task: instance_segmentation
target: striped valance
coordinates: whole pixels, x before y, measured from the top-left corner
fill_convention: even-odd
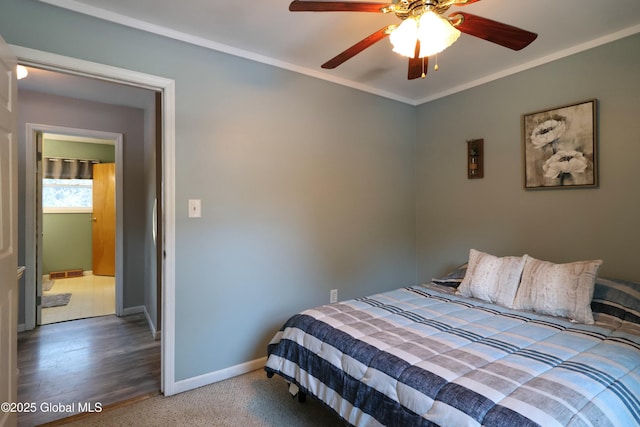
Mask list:
[[[98,160],[78,159],[57,158],[53,157],[48,157],[43,160],[44,176],[45,178],[58,179],[92,179],[93,175],[93,164],[100,163]]]

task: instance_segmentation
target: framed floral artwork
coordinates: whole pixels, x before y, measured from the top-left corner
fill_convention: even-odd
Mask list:
[[[566,188],[596,187],[598,183],[598,175],[596,145],[596,119],[597,99],[523,115],[523,122],[525,189]]]

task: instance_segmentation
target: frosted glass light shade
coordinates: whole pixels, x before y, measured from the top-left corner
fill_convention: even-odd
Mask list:
[[[393,46],[393,51],[401,55],[408,57],[414,58],[416,42],[418,37],[418,21],[413,18],[407,18],[394,30],[390,33],[390,41]]]
[[[421,16],[417,33],[420,40],[420,57],[424,57],[433,55],[442,51],[454,43],[460,35],[460,31],[451,25],[448,21],[432,11],[427,11]]]
[[[411,17],[406,19],[394,30],[390,33],[390,41],[393,46],[393,51],[401,55],[408,57],[413,58],[415,54],[416,41],[420,39],[420,48],[419,57],[421,58],[433,55],[442,51],[448,47],[456,41],[460,35],[460,31],[455,28],[445,19],[433,11],[425,11],[418,19]]]

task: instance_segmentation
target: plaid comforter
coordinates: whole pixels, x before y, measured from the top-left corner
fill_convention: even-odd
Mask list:
[[[640,325],[625,321],[614,325],[596,321],[595,325],[574,324],[567,320],[511,310],[494,305],[441,292],[425,286],[412,286],[368,297],[310,309],[292,317],[275,336],[268,348],[267,372],[278,374],[326,404],[352,425],[363,426],[535,426],[640,426]]]

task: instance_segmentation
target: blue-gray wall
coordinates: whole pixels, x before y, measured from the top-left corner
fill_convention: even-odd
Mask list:
[[[429,103],[418,108],[417,184],[418,280],[427,280],[466,260],[470,247],[501,255],[527,253],[537,258],[560,262],[590,259],[603,259],[601,275],[640,281],[640,270],[637,258],[640,251],[640,176],[637,171],[637,160],[640,155],[640,35],[636,35]],[[523,190],[523,156],[522,115],[596,98],[599,111],[597,123],[600,185],[598,189],[569,189]],[[466,139],[484,138],[485,179],[471,180],[466,179]]]
[[[414,148],[416,137],[416,108],[276,68],[93,19],[33,1],[3,0],[0,33],[9,43],[166,77],[176,80],[176,381],[197,376],[263,357],[270,338],[289,315],[301,309],[328,302],[329,290],[337,287],[341,300],[415,283],[415,253]],[[202,198],[202,219],[187,219],[187,199]]]

